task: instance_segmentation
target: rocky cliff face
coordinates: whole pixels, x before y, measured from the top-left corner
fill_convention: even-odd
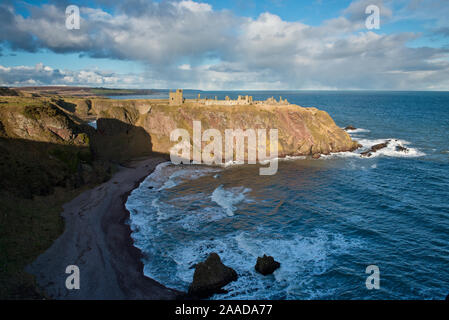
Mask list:
[[[0,136],[6,136],[10,138],[64,145],[76,146],[84,149],[87,157],[94,157],[108,161],[124,161],[150,155],[155,153],[168,155],[175,142],[170,141],[170,133],[177,128],[187,130],[193,138],[193,121],[200,121],[203,132],[208,129],[217,129],[225,139],[225,129],[267,129],[267,140],[269,140],[269,129],[278,129],[278,156],[314,156],[357,149],[358,145],[345,131],[338,127],[327,113],[314,108],[304,108],[294,105],[268,106],[261,105],[223,106],[208,106],[189,103],[179,106],[169,106],[164,100],[127,100],[59,98],[11,98],[6,99],[0,109]],[[94,116],[98,118],[96,130],[86,125],[80,118],[90,118]],[[202,142],[204,147],[209,142]]]
[[[148,145],[140,144],[145,150],[140,150],[143,155],[151,145],[151,151],[164,154],[169,154],[169,150],[175,143],[170,140],[170,133],[177,128],[186,129],[193,137],[193,121],[201,121],[202,131],[209,129],[218,129],[224,138],[226,129],[266,129],[268,137],[268,129],[278,129],[278,151],[280,157],[288,156],[302,156],[324,154],[354,150],[358,147],[357,142],[351,140],[350,136],[343,130],[337,126],[330,116],[324,111],[313,108],[303,108],[295,105],[277,106],[207,106],[190,103],[179,106],[169,106],[165,104],[144,100],[138,102],[123,100],[109,101],[101,100],[97,102],[93,101],[93,105],[97,107],[98,117],[109,119],[115,119],[132,126],[143,128],[152,142]],[[102,123],[103,131],[117,134],[122,131],[118,128],[108,129],[107,120]],[[133,153],[138,154],[137,149],[139,145],[135,147]],[[145,139],[141,132],[139,140]],[[132,141],[134,137],[128,136],[128,140]]]
[[[187,104],[179,107],[171,107],[164,105],[154,105],[149,112],[140,116],[134,125],[141,126],[150,135],[154,152],[168,153],[174,143],[169,140],[171,131],[177,128],[187,129],[192,138],[193,128],[193,121],[201,121],[203,131],[211,128],[219,130],[224,138],[225,129],[267,129],[267,136],[269,129],[278,129],[278,142],[279,156],[293,156],[323,154],[353,150],[357,148],[357,142],[351,140],[350,136],[343,130],[337,126],[328,114],[315,108],[303,108],[295,105],[283,106],[200,106],[192,104]]]
[[[85,136],[80,127],[61,110],[56,106],[46,101],[38,104],[35,103],[23,106],[17,105],[10,105],[2,108],[1,112],[1,120],[8,136],[12,138],[18,138],[27,140],[57,143],[64,143],[73,142],[74,144],[81,145],[85,144]]]
[[[2,98],[0,108],[0,189],[20,197],[31,198],[35,195],[47,195],[52,193],[55,187],[74,189],[85,184],[101,182],[109,176],[108,165],[95,160],[92,153],[91,140],[96,134],[95,130],[72,116],[48,99],[28,98]]]

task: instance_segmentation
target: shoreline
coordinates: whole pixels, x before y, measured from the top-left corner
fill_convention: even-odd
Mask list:
[[[160,158],[149,158],[144,160],[131,162],[129,166],[123,167],[108,181],[99,186],[84,192],[64,205],[61,215],[66,225],[63,234],[42,254],[33,262],[26,267],[26,271],[34,275],[39,286],[52,299],[84,299],[88,300],[119,299],[174,299],[181,298],[185,293],[168,288],[143,274],[142,252],[134,246],[130,227],[126,222],[129,217],[125,204],[129,195],[155,168],[159,164],[167,160]],[[66,267],[73,264],[80,268],[80,290],[68,290],[65,286],[65,280],[71,275],[65,273]]]

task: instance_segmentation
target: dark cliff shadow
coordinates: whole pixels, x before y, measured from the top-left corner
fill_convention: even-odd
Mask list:
[[[135,126],[116,119],[100,118],[97,121],[97,130],[92,136],[91,146],[93,153],[96,158],[109,160],[121,163],[136,159],[152,156],[157,156],[166,157],[162,154],[153,152],[152,147],[151,136],[141,127]]]
[[[97,130],[86,124],[79,126],[77,131],[87,134],[88,140],[80,146],[69,142],[42,142],[6,136],[0,121],[0,193],[4,191],[19,197],[31,199],[34,195],[43,196],[52,194],[54,187],[70,188],[74,189],[91,182],[99,183],[111,175],[111,164],[118,163],[122,164],[134,160],[151,157],[161,157],[168,160],[170,155],[153,152],[152,147],[151,136],[141,127],[128,124],[119,120],[99,118],[97,122]]]
[[[51,99],[51,101],[61,108],[71,113],[75,113],[77,104],[72,103],[68,102],[62,99]]]
[[[110,171],[109,164],[104,161],[96,161],[90,148],[85,145],[63,144],[45,142],[41,142],[29,140],[0,137],[0,193],[7,193],[22,198],[31,199],[35,196],[44,196],[52,194],[56,187],[74,189],[91,182],[102,182],[111,174],[102,174],[97,172],[99,167],[103,167],[105,171]],[[98,179],[92,179],[97,174],[105,176]]]
[[[62,205],[77,195],[81,187],[92,186],[108,180],[112,173],[111,164],[105,161],[98,161],[93,158],[88,146],[79,146],[71,144],[62,144],[11,138],[3,136],[0,141],[0,299],[40,299],[44,298],[43,294],[36,286],[32,276],[24,272],[24,267],[31,262],[40,254],[45,251],[64,230],[64,222],[60,215]]]
[[[87,133],[89,144],[77,145],[69,142],[51,143],[8,137],[0,122],[0,292],[0,299],[43,299],[42,292],[36,287],[33,277],[24,272],[24,267],[30,263],[40,254],[45,251],[64,230],[64,222],[60,216],[61,206],[76,195],[82,187],[94,186],[109,179],[114,171],[114,162],[122,163],[144,157],[168,157],[152,151],[151,137],[143,128],[131,125],[115,119],[98,119],[97,130],[86,124],[79,126],[76,132]]]

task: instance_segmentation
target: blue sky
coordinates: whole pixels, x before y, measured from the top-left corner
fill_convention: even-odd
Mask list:
[[[0,26],[4,31],[0,37],[0,85],[18,86],[27,85],[77,85],[144,88],[173,88],[177,87],[218,90],[235,89],[332,89],[421,90],[449,90],[449,0],[313,0],[309,1],[279,0],[256,1],[252,0],[206,1],[179,0],[149,1],[142,0],[114,1],[99,0],[95,1],[6,1],[0,5]],[[81,10],[81,30],[66,30],[65,25],[65,8],[70,4],[76,4]],[[380,8],[380,30],[365,28],[365,7],[372,3]]]

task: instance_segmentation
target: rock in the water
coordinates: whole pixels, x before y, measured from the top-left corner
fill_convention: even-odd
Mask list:
[[[312,158],[314,159],[318,159],[322,156],[318,153],[314,154],[313,154]]]
[[[217,293],[225,292],[221,288],[231,282],[236,281],[238,277],[236,271],[231,268],[224,265],[217,253],[211,253],[206,260],[195,265],[195,270],[192,283],[189,288],[189,294],[198,297],[205,298]]]
[[[362,157],[371,157],[372,155],[371,150],[368,150],[363,152],[360,154]]]
[[[391,140],[386,141],[386,142],[374,145],[368,150],[360,153],[361,156],[364,157],[371,157],[373,152],[374,153],[377,152],[377,151],[387,147],[390,141]]]
[[[255,270],[260,273],[264,275],[267,275],[272,273],[277,269],[280,267],[280,263],[274,260],[275,259],[271,256],[266,256],[265,253],[263,257],[259,257],[257,258],[257,262],[255,266]]]
[[[350,131],[358,129],[350,125],[344,128],[345,131]]]
[[[386,142],[374,145],[371,147],[371,151],[374,152],[378,151],[379,150],[387,147],[389,142],[390,141],[386,141]]]
[[[408,148],[401,146],[396,146],[395,150],[399,152],[403,152],[406,153],[408,152]]]

